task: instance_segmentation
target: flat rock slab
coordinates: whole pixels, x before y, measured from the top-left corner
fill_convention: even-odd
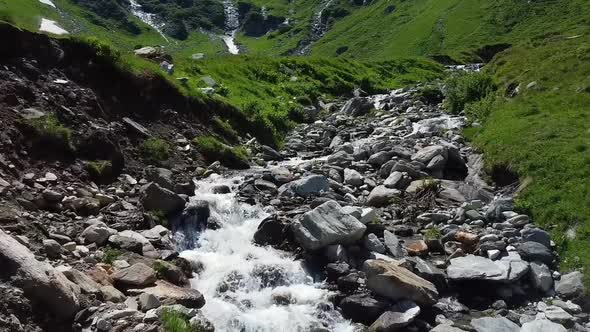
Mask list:
[[[341,206],[334,201],[329,201],[302,215],[301,220],[292,224],[292,228],[294,232],[296,240],[307,250],[317,250],[332,244],[349,244],[353,243],[361,238],[366,230],[366,226],[357,219],[350,215],[343,212]]]
[[[471,324],[477,332],[520,332],[520,327],[516,324],[506,318],[502,317],[481,317],[483,318],[472,319]]]
[[[452,280],[479,280],[502,281],[507,281],[508,279],[509,269],[506,268],[506,265],[497,263],[487,258],[473,255],[470,255],[451,259],[450,265],[447,269],[448,278]]]
[[[367,287],[377,294],[395,300],[407,299],[415,302],[420,305],[433,305],[438,300],[438,292],[434,284],[420,277],[403,267],[399,266],[394,263],[382,260],[366,260],[362,269],[366,272]]]

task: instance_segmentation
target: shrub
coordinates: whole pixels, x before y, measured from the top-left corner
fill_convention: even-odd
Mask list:
[[[213,125],[214,129],[232,142],[237,142],[239,138],[237,131],[233,128],[229,122],[229,121],[221,119],[221,118],[217,116],[213,118]]]
[[[438,87],[430,86],[420,87],[417,92],[415,97],[425,103],[432,105],[436,105],[442,102],[444,98],[444,94]]]
[[[496,86],[492,79],[489,75],[479,72],[475,73],[465,73],[451,76],[447,81],[446,79],[444,93],[446,98],[445,102],[445,106],[448,111],[453,114],[457,114],[464,110],[464,109],[467,104],[481,100],[496,89]]]
[[[171,310],[164,310],[161,315],[160,320],[162,324],[162,328],[167,332],[199,332],[203,330],[198,327],[191,325],[189,321],[189,317],[177,311]]]
[[[113,170],[111,161],[107,160],[97,160],[93,161],[86,161],[86,168],[91,177],[95,179],[104,179],[112,176]]]
[[[118,258],[122,253],[122,251],[118,249],[111,248],[107,248],[109,249],[106,249],[103,256],[102,261],[107,264],[112,264],[115,260],[119,259]]]
[[[465,105],[465,112],[470,122],[478,121],[482,121],[486,119],[490,115],[495,99],[493,95],[489,95],[478,101]]]
[[[223,143],[213,136],[202,136],[194,139],[194,143],[206,159],[210,161],[219,161],[226,166],[234,168],[248,168],[248,153],[246,149],[240,146],[236,147],[232,147]]]
[[[430,240],[437,240],[441,239],[442,235],[441,231],[438,228],[434,227],[426,230],[426,231],[424,234],[425,239]]]
[[[158,164],[166,160],[170,157],[171,151],[170,145],[164,140],[159,138],[149,138],[143,142],[140,146],[140,151],[143,157],[146,161]]]
[[[42,152],[57,151],[55,152],[67,154],[73,152],[74,148],[72,142],[72,130],[62,125],[55,114],[50,114],[38,118],[26,120],[25,119],[24,124],[33,136],[33,143],[35,150]]]

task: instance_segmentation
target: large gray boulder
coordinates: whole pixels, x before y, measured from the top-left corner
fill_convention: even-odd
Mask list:
[[[383,313],[368,329],[369,332],[383,332],[385,331],[390,332],[403,331],[404,327],[405,327],[415,320],[420,313],[420,307],[410,301],[402,301],[397,303],[394,309]]]
[[[196,289],[180,287],[163,280],[157,280],[154,286],[141,289],[131,289],[127,292],[132,295],[137,295],[145,293],[153,295],[164,305],[174,305],[176,304],[186,306],[192,308],[200,308],[205,305],[205,300],[202,294],[198,291]]]
[[[520,332],[520,327],[516,324],[504,317],[484,317],[480,318],[472,319],[471,324],[477,332]]]
[[[564,326],[550,321],[546,319],[541,319],[528,322],[523,324],[520,332],[565,332],[568,330]]]
[[[26,296],[35,301],[43,304],[44,308],[60,319],[67,320],[72,318],[79,308],[78,299],[74,290],[75,286],[61,273],[45,262],[41,262],[36,260],[32,252],[13,238],[0,229],[0,264],[3,274],[7,274],[12,277],[14,284],[22,288]]]
[[[450,260],[450,264],[447,270],[448,278],[452,280],[477,280],[500,281],[507,281],[509,271],[505,265],[496,262],[484,257],[472,255],[466,255],[468,256],[454,258]]]
[[[555,289],[558,295],[566,299],[573,299],[585,296],[586,290],[583,280],[583,274],[579,271],[575,271],[567,274],[562,275],[560,280],[556,282]]]
[[[367,260],[362,267],[366,274],[366,283],[368,288],[377,294],[395,300],[407,299],[415,302],[420,305],[431,305],[435,304],[439,296],[436,287],[430,282],[416,275],[405,268],[397,265],[395,263],[382,260]]]
[[[448,154],[447,149],[440,145],[434,145],[423,148],[417,152],[411,157],[412,161],[417,161],[424,164],[428,164],[433,158],[439,155],[446,161]]]
[[[145,209],[149,211],[161,211],[168,215],[177,212],[182,211],[186,203],[184,199],[172,191],[162,187],[154,182],[151,182],[141,189],[141,201]]]
[[[391,204],[393,199],[400,196],[401,192],[396,189],[392,189],[388,188],[383,185],[381,185],[374,188],[369,195],[366,202],[368,206],[378,207],[382,207]]]
[[[168,169],[162,168],[148,167],[145,172],[147,180],[156,183],[163,188],[173,191],[174,189],[174,183],[173,178],[172,180],[173,175],[172,171]]]
[[[371,100],[372,99],[360,97],[356,97],[348,100],[344,105],[341,110],[342,113],[347,114],[353,116],[361,116],[369,112],[374,106]]]
[[[119,286],[123,288],[128,287],[144,287],[148,286],[152,284],[157,280],[156,273],[152,268],[142,263],[137,263],[129,267],[116,272],[111,276],[116,286]]]
[[[317,250],[332,244],[351,244],[361,239],[367,227],[357,219],[350,215],[343,212],[341,207],[336,201],[329,201],[304,214],[300,220],[293,223],[292,228],[298,243],[308,250]]]
[[[279,195],[284,196],[294,197],[295,196],[308,197],[312,195],[316,195],[322,192],[325,192],[329,190],[329,182],[326,176],[320,175],[310,175],[305,177],[298,180],[293,181],[283,185],[279,189]]]

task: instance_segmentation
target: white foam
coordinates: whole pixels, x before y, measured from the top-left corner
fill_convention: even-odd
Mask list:
[[[301,262],[296,260],[288,253],[268,247],[257,246],[251,241],[260,221],[271,213],[260,205],[252,206],[238,202],[234,194],[211,194],[210,190],[213,185],[225,184],[233,188],[234,192],[241,178],[226,179],[220,176],[214,175],[208,179],[197,182],[197,190],[193,200],[205,200],[209,202],[211,217],[218,221],[221,227],[216,230],[209,229],[200,234],[197,248],[182,252],[181,256],[189,260],[202,263],[203,271],[191,281],[192,286],[203,293],[206,299],[206,303],[202,310],[207,318],[212,321],[217,331],[269,332],[282,331],[308,331],[315,326],[326,326],[330,331],[345,332],[353,331],[352,327],[337,311],[317,309],[318,304],[328,303],[329,291],[320,288],[321,284],[315,283],[303,267]],[[263,284],[260,273],[254,272],[261,269],[280,271],[277,275],[280,281],[275,284]],[[234,279],[238,286],[219,293],[219,285],[232,274],[240,276]],[[273,302],[272,293],[290,294],[292,301],[287,305],[278,305]]]
[[[40,0],[38,1],[44,4],[48,5],[54,8],[56,8],[55,4],[52,1],[48,0]]]
[[[68,34],[69,32],[62,28],[58,26],[56,22],[48,19],[42,18],[41,23],[39,29],[40,32],[47,32],[58,35]]]

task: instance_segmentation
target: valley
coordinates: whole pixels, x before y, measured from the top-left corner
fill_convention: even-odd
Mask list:
[[[585,331],[589,329],[590,205],[590,10],[582,0],[497,1],[417,0],[413,1],[151,0],[0,0],[0,33],[5,45],[0,52],[0,265],[7,267],[0,272],[0,331],[153,331],[176,332],[229,331],[449,331]]]

